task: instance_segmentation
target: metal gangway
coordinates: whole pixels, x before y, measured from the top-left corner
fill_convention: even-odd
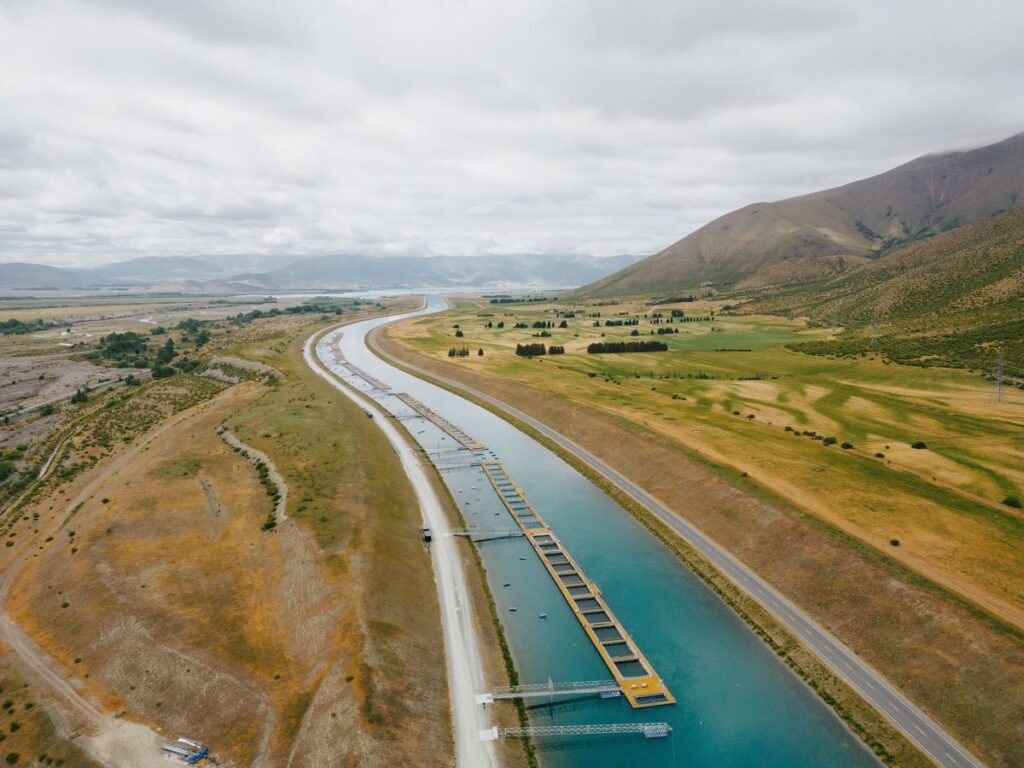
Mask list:
[[[525,535],[521,530],[453,530],[446,535],[471,538],[474,541],[481,541],[495,539],[510,538],[521,537]]]
[[[478,704],[487,704],[499,700],[505,700],[535,698],[543,698],[559,696],[579,696],[596,694],[604,698],[610,698],[620,696],[622,692],[619,682],[612,680],[577,681],[554,683],[550,680],[546,683],[517,685],[495,688],[493,691],[477,695],[476,700]]]
[[[556,736],[591,736],[639,734],[649,739],[664,738],[671,734],[672,729],[666,722],[649,722],[645,723],[619,723],[588,725],[556,725],[521,727],[494,727],[479,732],[481,741],[491,741],[503,738]]]

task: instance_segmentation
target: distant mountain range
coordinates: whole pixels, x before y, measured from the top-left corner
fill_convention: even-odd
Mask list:
[[[551,255],[529,254],[469,257],[389,257],[348,254],[286,260],[254,257],[246,261],[241,257],[146,257],[85,269],[60,268],[28,263],[0,263],[0,289],[49,290],[132,288],[201,292],[238,293],[289,290],[419,289],[470,286],[485,288],[532,288],[573,287],[597,280],[642,258],[629,255],[602,258],[586,255]],[[244,264],[257,269],[249,271],[231,271]]]
[[[1024,133],[998,143],[974,150],[927,155],[879,175],[836,188],[770,203],[755,203],[722,216],[661,251],[576,291],[582,297],[694,290],[710,284],[717,290],[757,288],[825,278],[860,268],[897,248],[992,216],[1024,204]]]

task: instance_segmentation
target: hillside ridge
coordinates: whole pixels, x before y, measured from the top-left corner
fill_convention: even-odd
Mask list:
[[[578,290],[578,297],[637,294],[656,291],[691,290],[710,285],[717,290],[766,286],[846,271],[863,265],[860,259],[875,258],[907,243],[946,232],[1015,207],[1024,202],[1024,132],[995,144],[970,150],[925,155],[877,175],[836,187],[774,202],[752,203],[718,218],[652,256]]]

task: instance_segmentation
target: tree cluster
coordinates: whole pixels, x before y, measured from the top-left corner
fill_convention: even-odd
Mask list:
[[[591,354],[610,353],[643,352],[666,351],[669,346],[663,342],[657,341],[629,341],[627,342],[597,342],[589,344],[586,351]]]
[[[517,344],[516,349],[516,355],[525,357],[542,356],[547,354],[547,350],[544,343],[529,343],[527,344]]]

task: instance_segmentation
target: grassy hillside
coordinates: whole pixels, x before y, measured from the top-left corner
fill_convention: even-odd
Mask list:
[[[848,355],[879,350],[898,362],[986,369],[1003,353],[1007,371],[1020,376],[1024,371],[1024,208],[1018,208],[995,217],[893,251],[859,269],[830,279],[807,281],[794,286],[746,294],[753,299],[742,305],[742,312],[808,316],[815,324],[841,326],[847,329],[835,338],[806,343],[796,348],[816,353]]]
[[[844,186],[776,202],[752,204],[718,218],[655,255],[577,291],[580,298],[693,289],[710,282],[720,289],[756,287],[829,274],[840,274],[860,263],[856,257],[875,257],[896,246],[974,222],[1017,206],[1024,196],[1024,133],[997,144],[969,151],[924,156],[885,173]]]

